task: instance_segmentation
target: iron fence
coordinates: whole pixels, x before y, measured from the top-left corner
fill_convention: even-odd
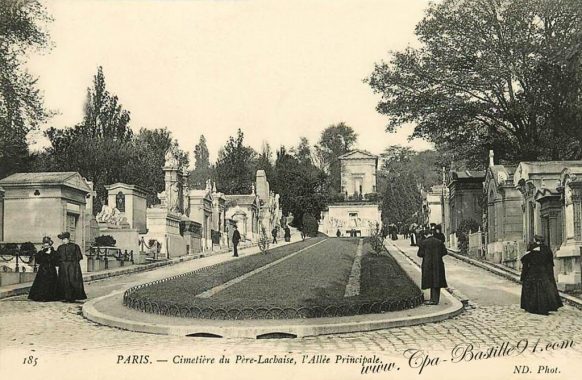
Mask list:
[[[26,272],[26,268],[25,264],[33,267],[33,272],[37,272],[37,265],[35,259],[36,248],[32,249],[31,246],[41,245],[41,243],[36,244],[28,242],[29,243],[0,243],[0,261],[4,263],[15,263],[15,272]],[[4,271],[8,270],[7,266],[3,266]]]
[[[87,258],[95,260],[101,260],[105,262],[105,270],[108,266],[107,264],[109,260],[113,259],[118,261],[122,263],[129,262],[134,263],[133,250],[128,251],[126,250],[122,251],[121,249],[113,247],[93,247],[93,246],[88,249],[88,253],[86,253]]]

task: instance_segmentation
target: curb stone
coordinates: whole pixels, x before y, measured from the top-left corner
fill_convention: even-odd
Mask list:
[[[128,309],[121,304],[125,289],[114,293],[88,301],[83,305],[82,312],[84,317],[96,323],[131,331],[178,336],[209,334],[226,338],[247,338],[254,339],[272,334],[282,334],[288,337],[302,337],[331,334],[347,333],[369,331],[437,322],[457,316],[463,312],[463,304],[446,291],[443,295],[449,303],[442,303],[442,308],[437,311],[431,306],[420,306],[416,308],[380,314],[370,314],[344,317],[277,320],[252,320],[230,321],[202,320],[161,316]],[[419,310],[425,313],[419,314]],[[140,321],[142,314],[144,318]]]
[[[455,251],[448,249],[449,254],[453,257],[461,261],[488,271],[494,274],[516,283],[521,284],[519,272],[516,271],[510,268],[503,268],[497,265],[467,257]],[[563,302],[578,309],[582,309],[582,299],[572,296],[562,292],[558,292]]]
[[[469,305],[469,298],[464,294],[460,291],[450,286],[445,290],[461,302],[466,309]],[[405,256],[408,261],[420,270],[421,268],[419,264],[411,258],[409,254],[396,245],[391,243],[389,244],[396,249]]]

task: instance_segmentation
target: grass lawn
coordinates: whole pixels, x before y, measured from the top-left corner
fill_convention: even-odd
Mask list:
[[[277,249],[268,255],[256,255],[222,264],[201,272],[138,289],[132,296],[140,299],[181,308],[197,310],[196,317],[221,319],[276,318],[288,318],[351,315],[402,309],[418,305],[422,300],[422,293],[388,253],[376,256],[367,240],[364,241],[361,262],[360,295],[344,298],[346,288],[360,239],[331,239],[247,278],[207,298],[200,298],[194,296],[316,242],[322,239],[310,239],[306,241]],[[270,314],[269,310],[279,310]],[[222,310],[217,314],[212,311]]]
[[[164,282],[138,289],[135,293],[136,297],[160,300],[170,303],[180,303],[189,302],[196,295],[247,273],[293,253],[301,249],[312,245],[322,240],[322,238],[313,238],[302,241],[277,248],[270,249],[268,254],[257,254],[240,258],[196,271],[190,273]]]

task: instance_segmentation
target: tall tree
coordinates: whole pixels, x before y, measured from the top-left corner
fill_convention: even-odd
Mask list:
[[[580,61],[575,56],[579,52],[582,23],[582,9],[579,0],[445,0],[430,5],[424,18],[417,26],[415,32],[422,46],[392,53],[390,61],[378,63],[367,81],[375,92],[383,96],[377,107],[379,112],[390,117],[387,131],[394,131],[398,126],[408,123],[416,123],[413,136],[427,139],[435,143],[438,148],[453,150],[457,156],[468,156],[485,163],[488,149],[495,149],[498,157],[512,161],[544,159],[582,159],[582,141],[580,104],[582,83]]]
[[[219,150],[216,166],[216,182],[219,191],[228,194],[247,194],[251,192],[251,188],[254,181],[256,166],[256,152],[250,147],[244,145],[244,135],[242,131],[238,129],[236,138],[231,135],[224,147]]]
[[[127,170],[123,176],[124,181],[139,185],[145,188],[148,192],[147,199],[148,206],[159,203],[157,194],[163,191],[165,187],[163,167],[165,162],[165,154],[172,147],[178,155],[179,169],[187,168],[189,162],[187,153],[180,149],[177,140],[173,138],[171,133],[167,128],[149,129],[142,128],[137,135],[134,136],[132,147],[134,150],[131,161],[128,164]]]
[[[205,136],[201,135],[198,143],[195,147],[194,152],[195,166],[194,170],[190,173],[190,182],[194,188],[199,189],[205,189],[206,181],[211,178],[212,172],[210,161],[209,158],[209,153],[207,145]]]
[[[133,134],[128,124],[130,120],[129,111],[123,109],[117,97],[108,93],[102,67],[98,67],[97,73],[93,79],[93,86],[87,89],[87,96],[82,123],[71,128],[58,129],[53,127],[49,128],[45,133],[51,144],[47,150],[51,158],[48,165],[52,165],[53,169],[77,171],[94,183],[97,195],[94,205],[94,211],[99,210],[107,195],[105,185],[121,181],[124,174],[128,169],[133,151],[132,138]]]
[[[312,153],[311,147],[307,138],[305,137],[300,137],[300,141],[298,145],[295,149],[295,156],[301,165],[305,165],[309,166],[313,164]]]
[[[412,223],[414,219],[414,214],[419,212],[422,204],[421,188],[427,189],[442,182],[442,165],[449,169],[451,164],[449,157],[438,152],[429,150],[421,152],[417,152],[407,147],[397,146],[389,146],[381,155],[381,165],[378,175],[378,184],[379,192],[382,196],[382,218],[393,223]]]
[[[43,6],[36,0],[25,1],[9,0],[1,0],[0,5],[0,179],[17,171],[24,171],[28,169],[29,161],[29,154],[27,137],[31,131],[38,129],[39,125],[47,119],[49,113],[44,109],[42,97],[36,87],[36,80],[25,69],[27,55],[30,49],[45,49],[48,44],[48,35],[44,28],[45,24],[51,20]]]
[[[286,150],[283,146],[277,152],[277,158],[275,164],[275,179],[273,183],[273,190],[280,195],[282,211],[286,215],[293,213],[293,225],[300,228],[304,214],[311,214],[318,220],[321,212],[325,207],[327,199],[327,194],[325,186],[326,182],[326,174],[312,164],[302,164],[297,157]]]
[[[341,188],[341,180],[340,176],[341,172],[339,157],[351,150],[357,141],[357,135],[354,130],[343,122],[327,127],[322,133],[320,139],[316,148],[317,154],[322,160],[329,176],[330,186],[330,191],[335,192],[340,192]]]
[[[129,127],[130,115],[129,111],[123,109],[116,95],[111,95],[107,90],[102,67],[99,65],[97,73],[94,77],[93,87],[87,89],[87,98],[84,111],[84,118],[80,128],[80,132],[85,135],[92,138],[103,138],[122,141],[129,141],[132,136],[132,132]]]

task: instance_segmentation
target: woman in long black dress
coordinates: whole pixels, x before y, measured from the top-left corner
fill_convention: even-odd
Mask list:
[[[52,247],[53,243],[50,237],[43,237],[43,248],[35,254],[35,262],[39,265],[35,279],[29,293],[28,298],[34,301],[53,301],[58,300],[58,280],[57,271],[55,266],[57,258],[56,254],[56,250]]]
[[[544,243],[544,238],[537,234],[534,238],[535,242],[528,247],[528,252],[521,258],[522,264],[521,282],[522,280],[521,308],[531,313],[544,315],[548,315],[550,311],[556,311],[563,305],[559,295],[554,276],[553,269],[553,255],[550,249]]]

